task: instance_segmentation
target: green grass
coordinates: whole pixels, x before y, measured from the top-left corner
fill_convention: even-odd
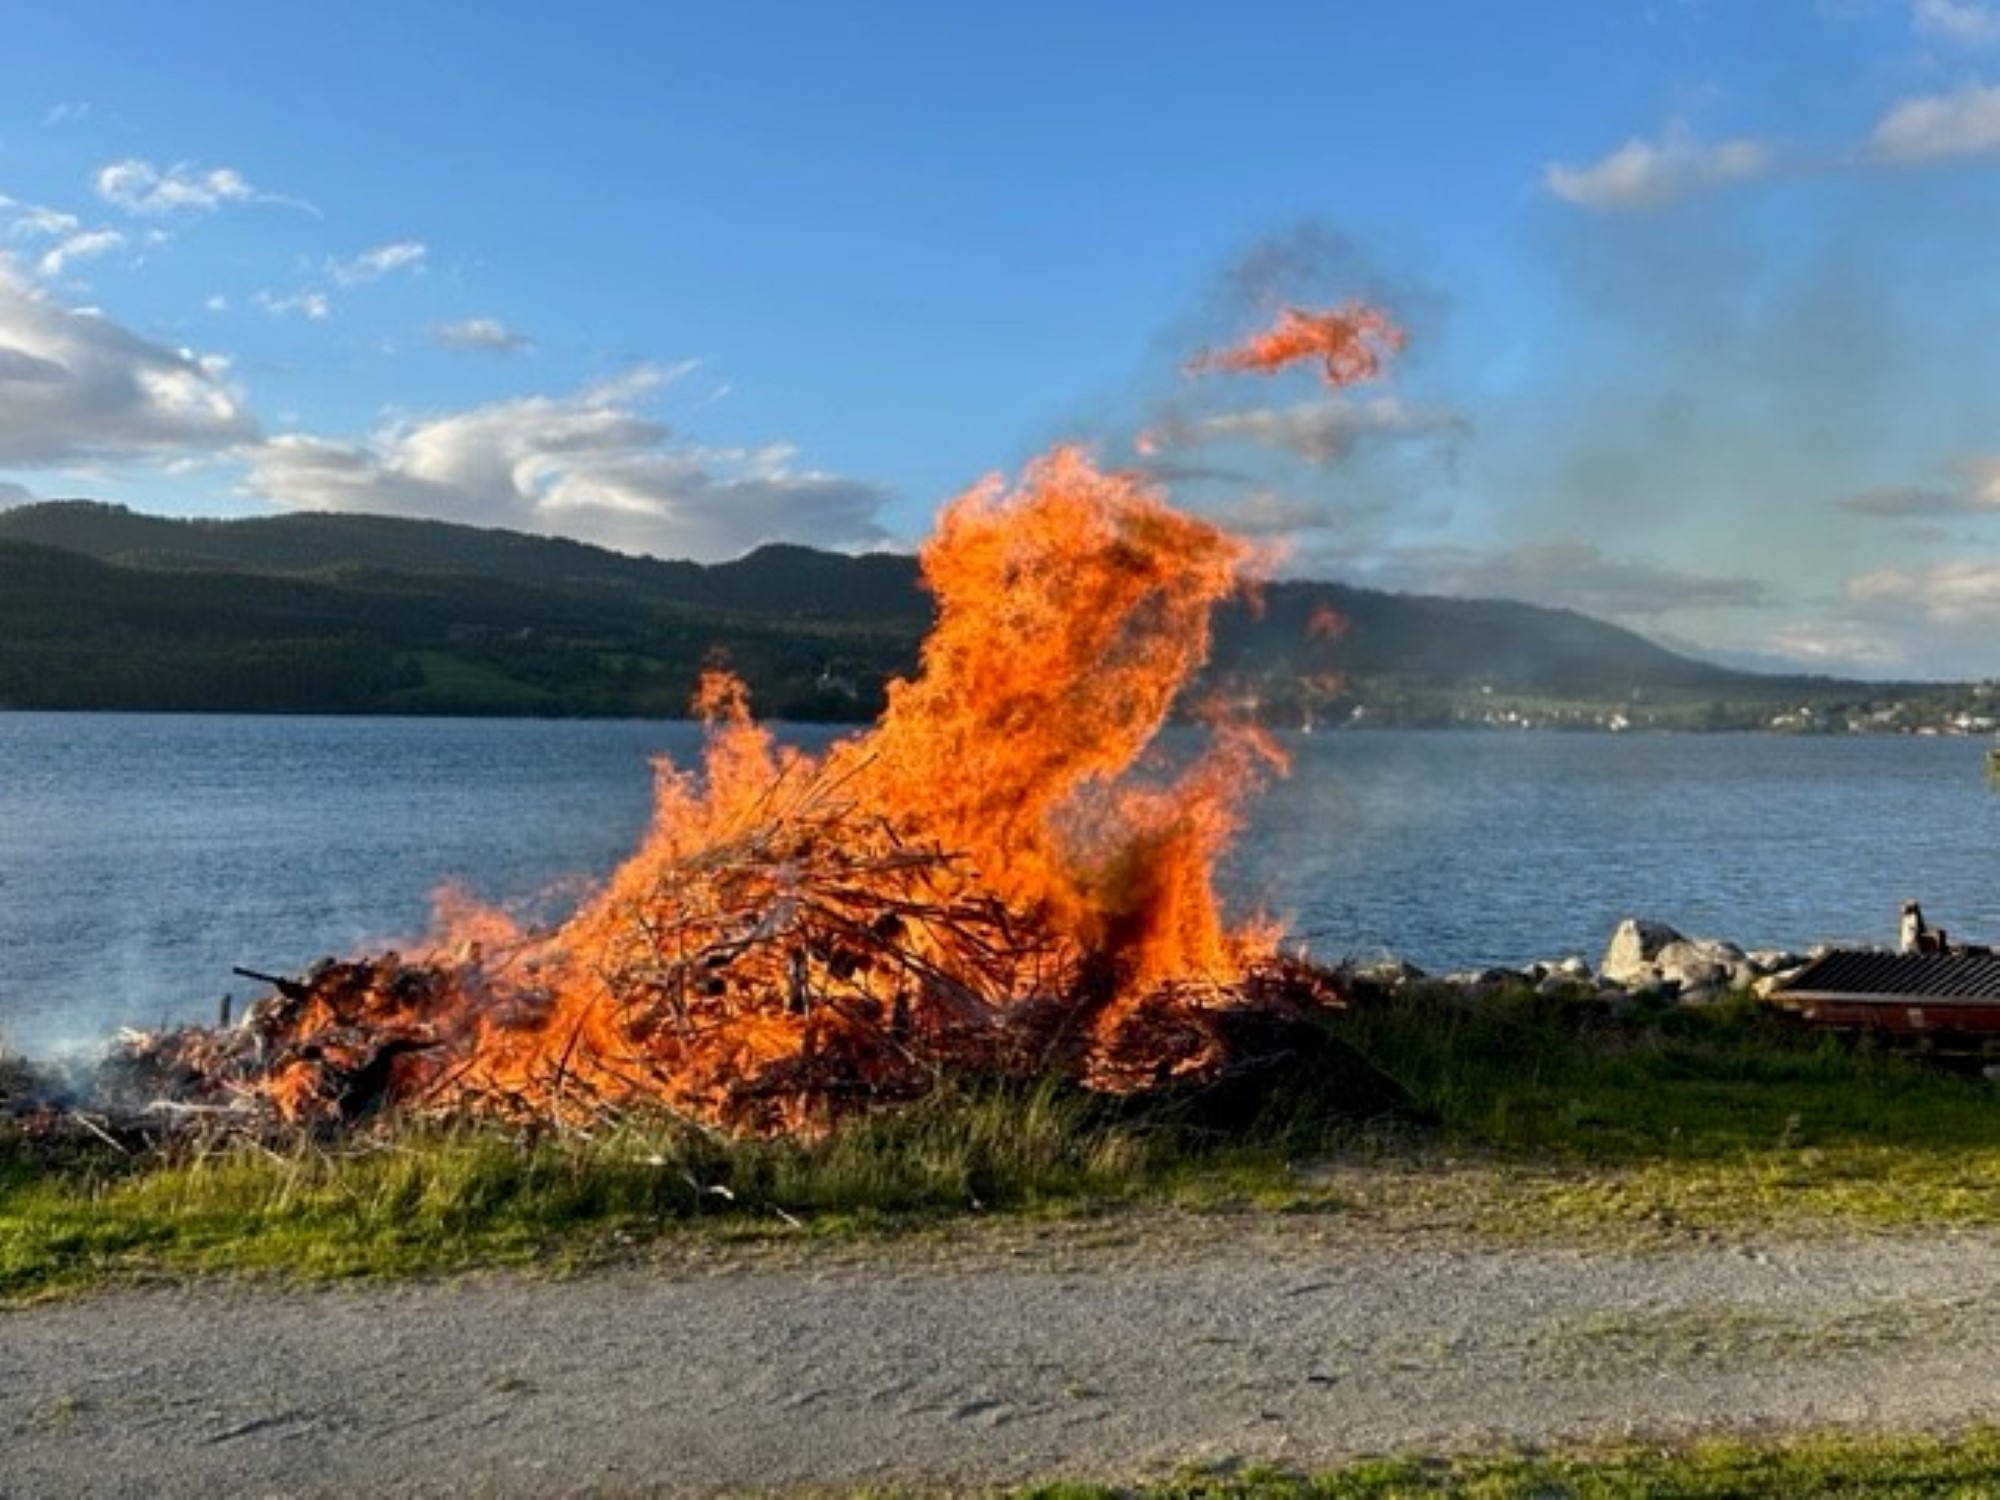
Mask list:
[[[1597,1005],[1515,992],[1472,1005],[1443,988],[1425,988],[1358,1009],[1337,1027],[1341,1035],[1410,1093],[1437,1120],[1430,1156],[1463,1158],[1443,1175],[1483,1179],[1504,1198],[1489,1217],[1530,1233],[1569,1223],[1714,1229],[2000,1224],[2000,1091],[1982,1077],[1871,1050],[1846,1039],[1805,1032],[1787,1017],[1744,999],[1702,1009],[1640,1008],[1616,1020]],[[1477,1218],[1477,1184],[1468,1199]]]
[[[277,1149],[238,1140],[130,1157],[74,1139],[55,1152],[18,1134],[0,1138],[0,1300],[157,1272],[270,1271],[319,1277],[433,1272],[485,1265],[579,1266],[684,1227],[714,1225],[735,1232],[830,1230],[931,1223],[998,1208],[1028,1213],[1043,1205],[1115,1202],[1150,1176],[1153,1146],[1144,1127],[1104,1121],[1097,1106],[1074,1092],[1048,1088],[983,1090],[864,1120],[819,1142],[731,1142],[681,1125],[630,1125],[599,1133],[508,1134],[489,1127],[420,1127],[333,1144],[300,1140]]]
[[[1119,1108],[1055,1086],[974,1088],[853,1124],[820,1142],[730,1142],[684,1126],[631,1124],[591,1135],[427,1126],[333,1142],[193,1144],[129,1156],[84,1135],[54,1146],[0,1125],[0,1303],[150,1277],[221,1272],[312,1278],[424,1274],[503,1265],[559,1272],[684,1244],[920,1230],[982,1218],[1101,1215],[1113,1236],[1151,1212],[1304,1211],[1399,1229],[1628,1245],[1682,1237],[2000,1224],[2000,1092],[1987,1082],[1803,1033],[1747,1001],[1696,1011],[1636,1008],[1616,1018],[1599,1005],[1516,992],[1483,999],[1425,986],[1360,1004],[1331,1026],[1329,1049],[1225,1122],[1197,1099]],[[1141,1485],[1050,1485],[1019,1492],[1037,1496],[1460,1497],[1969,1496],[2000,1493],[2000,1427],[1948,1435],[1815,1434],[1567,1447],[1529,1453],[1395,1456],[1360,1460],[1304,1475],[1270,1470],[1189,1471]],[[1647,1368],[1663,1353],[1698,1347],[1728,1360],[1810,1339],[1865,1352],[1888,1335],[1866,1308],[1817,1325],[1731,1314],[1622,1319],[1578,1330],[1578,1359]],[[0,1102],[31,1082],[0,1059]]]
[[[1189,1472],[1157,1484],[1126,1486],[1051,1485],[1016,1492],[1042,1500],[1091,1500],[1114,1496],[1154,1496],[1188,1500],[1228,1497],[1262,1500],[1398,1500],[1403,1497],[1446,1496],[1480,1500],[1702,1500],[1747,1496],[1986,1497],[2000,1491],[2000,1430],[1982,1428],[1946,1436],[1823,1434],[1768,1439],[1718,1438],[1681,1443],[1583,1447],[1533,1455],[1367,1459],[1305,1476],[1265,1470],[1231,1474]]]
[[[981,1216],[1093,1213],[1131,1208],[1343,1214],[1389,1227],[1629,1245],[1690,1236],[2000,1225],[2000,1102],[1993,1084],[1800,1033],[1751,1003],[1612,1015],[1600,1005],[1517,992],[1472,1002],[1456,991],[1423,987],[1356,1005],[1304,1065],[1224,1113],[1208,1098],[1115,1105],[1055,1086],[970,1088],[853,1123],[818,1142],[732,1142],[682,1125],[637,1123],[590,1134],[429,1125],[329,1142],[178,1144],[132,1156],[74,1135],[56,1149],[0,1122],[0,1299],[29,1297],[136,1276],[231,1270],[320,1277],[438,1272],[485,1265],[577,1266],[688,1236],[904,1231]]]

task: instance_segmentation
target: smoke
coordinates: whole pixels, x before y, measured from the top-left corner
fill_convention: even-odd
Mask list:
[[[1319,573],[1361,545],[1387,540],[1407,525],[1434,522],[1447,512],[1460,449],[1471,429],[1466,416],[1432,392],[1451,308],[1447,297],[1407,275],[1392,273],[1359,239],[1310,219],[1259,239],[1220,268],[1200,297],[1159,330],[1135,392],[1093,423],[1146,474],[1172,486],[1175,501],[1259,542],[1278,555],[1284,572]],[[1216,379],[1189,372],[1189,352],[1231,346],[1287,308],[1319,309],[1354,301],[1381,309],[1408,334],[1408,350],[1392,359],[1387,380],[1333,391],[1306,373]]]
[[[1953,510],[1937,501],[1937,477],[1991,441],[1992,411],[1976,372],[1991,361],[1980,343],[2000,303],[1982,263],[2000,220],[1995,204],[1970,201],[1923,174],[1864,174],[1775,185],[1763,196],[1703,196],[1645,215],[1579,215],[1553,205],[1541,242],[1550,302],[1539,324],[1557,333],[1532,382],[1502,394],[1483,429],[1482,482],[1489,493],[1509,497],[1507,532],[1523,545],[1575,542],[1693,576],[1752,575],[1769,581],[1768,610],[1737,610],[1738,645],[1775,638],[1788,619],[1842,595],[1846,581],[1873,567],[1900,516]],[[1716,647],[1727,633],[1697,591],[1678,625]]]
[[[1990,643],[1970,623],[1884,594],[1885,567],[1921,595],[1962,558],[1990,548],[2000,493],[1990,347],[2000,293],[1986,265],[2000,232],[2000,199],[1955,191],[1951,174],[1822,163],[1758,181],[1753,190],[1692,194],[1617,213],[1592,212],[1550,195],[1530,219],[1525,267],[1503,246],[1466,310],[1425,279],[1322,221],[1301,222],[1244,248],[1160,332],[1131,388],[1091,413],[1101,452],[1171,485],[1175,501],[1265,545],[1285,574],[1340,578],[1417,592],[1478,593],[1582,610],[1710,657],[1863,676],[1977,677],[1994,672]],[[1354,299],[1381,309],[1409,334],[1384,381],[1329,393],[1304,372],[1216,381],[1188,373],[1187,352],[1231,347],[1288,307],[1320,310]]]

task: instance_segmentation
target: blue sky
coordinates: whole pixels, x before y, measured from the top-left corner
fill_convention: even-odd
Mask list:
[[[576,536],[655,556],[730,557],[770,539],[852,548],[913,546],[945,499],[1063,439],[1154,473],[1177,501],[1285,549],[1282,572],[1573,607],[1726,662],[1881,676],[2000,677],[2000,0],[1325,0],[1316,4],[496,4],[363,0],[335,6],[14,0],[0,27],[0,504],[80,494],[183,516],[346,508]],[[1190,377],[1187,356],[1241,337],[1286,303],[1315,305],[1369,298],[1408,326],[1411,345],[1384,384],[1329,393],[1309,375]]]

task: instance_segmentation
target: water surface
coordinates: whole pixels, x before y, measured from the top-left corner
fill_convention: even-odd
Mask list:
[[[633,848],[648,816],[655,755],[691,760],[699,731],[679,723],[0,714],[0,1040],[32,1052],[96,1045],[117,1028],[212,1018],[223,993],[250,994],[233,965],[296,973],[320,957],[411,943],[427,929],[433,892],[454,880],[483,897],[554,917]],[[1983,742],[1905,737],[1802,739],[1765,736],[1555,735],[1375,731],[1292,738],[1293,772],[1263,795],[1224,875],[1233,907],[1275,914],[1322,959],[1398,953],[1434,971],[1579,954],[1595,962],[1618,919],[1641,914],[1750,946],[1892,940],[1900,901],[1921,898],[1933,923],[1973,939],[2000,939],[2000,798],[1987,787]]]

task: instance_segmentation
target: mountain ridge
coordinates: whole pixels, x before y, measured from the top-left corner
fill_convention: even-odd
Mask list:
[[[912,555],[852,555],[775,542],[722,564],[632,556],[578,541],[442,521],[340,513],[301,513],[229,520],[161,518],[97,500],[57,500],[0,509],[0,703],[17,707],[200,708],[298,711],[601,714],[678,712],[701,665],[720,652],[749,681],[760,708],[790,718],[864,718],[879,710],[885,681],[911,671],[932,610]],[[1878,687],[1818,678],[1765,676],[1698,661],[1587,615],[1523,602],[1390,593],[1332,581],[1280,580],[1263,584],[1256,602],[1219,611],[1206,691],[1253,692],[1274,722],[1373,714],[1396,721],[1430,721],[1447,701],[1528,698],[1591,707],[1600,715],[1653,701],[1766,704],[1803,693]]]

